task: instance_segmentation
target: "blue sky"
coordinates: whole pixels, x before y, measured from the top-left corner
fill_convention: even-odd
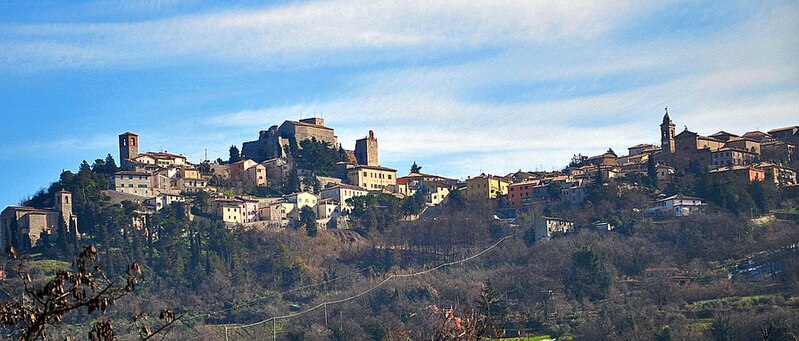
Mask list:
[[[371,128],[379,139],[381,164],[405,171],[415,159],[427,171],[459,178],[484,172],[503,174],[520,169],[562,168],[574,153],[593,154],[612,148],[620,153],[636,143],[656,143],[664,106],[668,106],[677,126],[708,134],[721,130],[739,133],[799,124],[799,4],[795,1],[388,1],[224,2],[172,1],[0,2],[0,206],[14,204],[57,178],[60,171],[111,153],[118,159],[116,135],[127,130],[139,133],[143,150],[167,150],[200,161],[206,148],[211,159],[226,156],[228,146],[257,138],[258,131],[288,119],[322,115],[348,149]]]

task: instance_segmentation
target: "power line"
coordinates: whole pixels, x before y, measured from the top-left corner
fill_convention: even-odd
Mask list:
[[[244,302],[232,307],[220,310],[198,313],[192,316],[181,319],[180,320],[185,326],[187,321],[193,320],[199,317],[215,315],[235,310],[245,306],[247,306],[261,300],[274,297],[275,295],[265,295]],[[371,266],[359,269],[345,276],[338,276],[334,278],[313,284],[305,285],[285,291],[275,293],[278,295],[283,295],[298,291],[331,283],[343,279],[355,276],[367,270],[370,270],[374,267]],[[187,340],[191,340],[210,335],[210,333],[206,333],[185,339]]]
[[[295,313],[279,316],[275,316],[256,322],[239,326],[225,327],[225,332],[237,329],[249,328],[263,324],[267,322],[281,320],[303,315],[323,307],[326,309],[328,305],[344,303],[355,299],[367,294],[384,285],[395,278],[403,278],[420,276],[437,270],[442,268],[467,262],[479,257],[485,254],[495,248],[503,242],[508,239],[515,236],[515,234],[511,234],[502,238],[487,248],[471,256],[455,261],[447,262],[426,270],[405,274],[392,274],[377,284],[357,294],[341,299],[322,302],[308,309]],[[210,335],[210,332],[202,335],[197,336],[191,339],[203,336]]]
[[[215,315],[235,310],[254,303],[261,300],[274,297],[274,295],[265,295],[244,302],[232,307],[216,311],[198,313],[182,320],[187,321],[192,320],[202,316],[206,316]],[[302,286],[282,292],[276,292],[275,295],[283,295],[294,292],[331,283],[336,281],[354,276],[364,271],[372,269],[372,266],[363,268],[353,272],[348,275],[335,278],[313,284]]]

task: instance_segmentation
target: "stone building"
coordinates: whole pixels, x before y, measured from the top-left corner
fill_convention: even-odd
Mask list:
[[[779,140],[792,143],[799,143],[799,126],[790,126],[781,128],[773,129],[768,132],[773,138]]]
[[[110,176],[109,181],[109,189],[112,190],[124,193],[133,194],[143,196],[154,196],[153,189],[153,180],[151,175],[143,172],[127,171],[120,171]]]
[[[267,170],[265,166],[249,159],[245,159],[229,165],[230,178],[243,180],[244,179],[248,179],[253,184],[258,187],[263,187],[267,186]]]
[[[756,162],[761,158],[762,141],[767,141],[770,135],[761,132],[753,131],[740,136],[724,131],[720,131],[709,136],[703,136],[686,129],[675,136],[674,124],[667,111],[660,126],[661,134],[661,150],[660,159],[667,164],[674,167],[678,170],[685,170],[693,163],[702,168],[711,169],[725,166],[746,165]]]
[[[139,141],[138,140],[138,135],[130,132],[126,132],[119,135],[120,166],[124,169],[132,170],[133,168],[132,160],[139,155],[138,152]]]
[[[0,213],[0,244],[5,248],[13,246],[18,250],[23,251],[42,244],[45,240],[54,240],[60,232],[65,232],[78,237],[77,219],[72,210],[72,197],[70,192],[63,190],[55,193],[55,205],[49,209],[43,209],[21,206],[9,206]]]
[[[766,179],[765,170],[749,166],[734,165],[732,166],[727,166],[718,168],[711,170],[708,174],[710,178],[716,181],[725,181],[723,180],[731,181],[738,184],[749,183],[757,181],[763,181]]]
[[[574,232],[574,223],[568,220],[560,218],[541,216],[535,220],[533,226],[535,238],[536,241],[552,238],[554,236]]]
[[[269,159],[278,158],[286,156],[286,150],[289,146],[289,141],[293,140],[297,143],[304,140],[313,139],[329,143],[332,148],[338,147],[338,139],[333,128],[325,127],[323,118],[308,118],[297,121],[286,120],[279,126],[273,126],[266,130],[260,131],[258,140],[243,143],[241,151],[242,157],[254,160],[259,163]]]
[[[364,165],[375,166],[379,165],[378,160],[378,147],[377,140],[374,136],[374,132],[371,130],[369,130],[368,136],[364,138],[360,139],[356,141],[355,150],[355,154],[358,164]]]

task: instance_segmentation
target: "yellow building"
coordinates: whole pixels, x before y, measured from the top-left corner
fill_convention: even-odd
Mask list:
[[[231,224],[241,224],[244,220],[242,214],[245,210],[243,201],[235,199],[215,199],[212,204],[216,215],[221,218],[224,223]]]
[[[377,166],[359,165],[348,169],[347,172],[349,183],[356,186],[369,190],[380,190],[387,186],[396,185],[396,170],[389,168]]]
[[[500,195],[506,195],[508,192],[508,188],[509,182],[503,178],[490,175],[482,174],[476,177],[467,179],[466,183],[467,185],[466,189],[467,199],[471,200],[484,199],[495,199]]]

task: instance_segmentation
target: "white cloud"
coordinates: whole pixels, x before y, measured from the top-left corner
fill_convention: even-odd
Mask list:
[[[436,53],[443,49],[457,50],[590,39],[606,33],[633,18],[651,11],[655,2],[645,4],[623,0],[592,2],[575,1],[531,2],[506,0],[456,1],[340,1],[336,0],[294,4],[249,11],[238,10],[129,23],[11,25],[0,26],[0,60],[9,65],[37,68],[119,65],[149,65],[176,62],[187,58],[220,62],[256,62],[271,65],[330,62],[346,54],[348,62],[356,62],[363,57],[396,58],[399,50],[414,53]]]
[[[500,173],[522,168],[542,166],[547,169],[565,165],[573,153],[595,154],[612,147],[620,154],[626,152],[626,147],[639,143],[657,143],[658,129],[664,106],[668,105],[677,124],[707,135],[721,129],[736,132],[794,124],[799,107],[799,67],[797,50],[783,47],[795,41],[796,26],[774,27],[786,21],[785,16],[797,12],[795,7],[777,8],[723,32],[686,41],[657,41],[633,45],[611,43],[595,54],[588,53],[606,40],[594,41],[587,46],[535,53],[522,48],[513,48],[492,58],[450,65],[380,70],[355,78],[353,90],[328,101],[311,101],[223,115],[210,119],[209,124],[234,128],[263,127],[314,112],[323,113],[329,125],[335,127],[344,146],[351,148],[354,140],[363,136],[368,129],[375,129],[380,143],[381,161],[399,168],[417,159],[436,160],[429,168],[457,177],[481,171]],[[542,90],[547,90],[553,82],[579,88],[598,81],[601,91],[586,94],[565,92],[562,96],[505,101],[476,100],[472,94],[491,87],[513,92],[519,83],[531,83],[536,92],[536,82],[544,83]]]

